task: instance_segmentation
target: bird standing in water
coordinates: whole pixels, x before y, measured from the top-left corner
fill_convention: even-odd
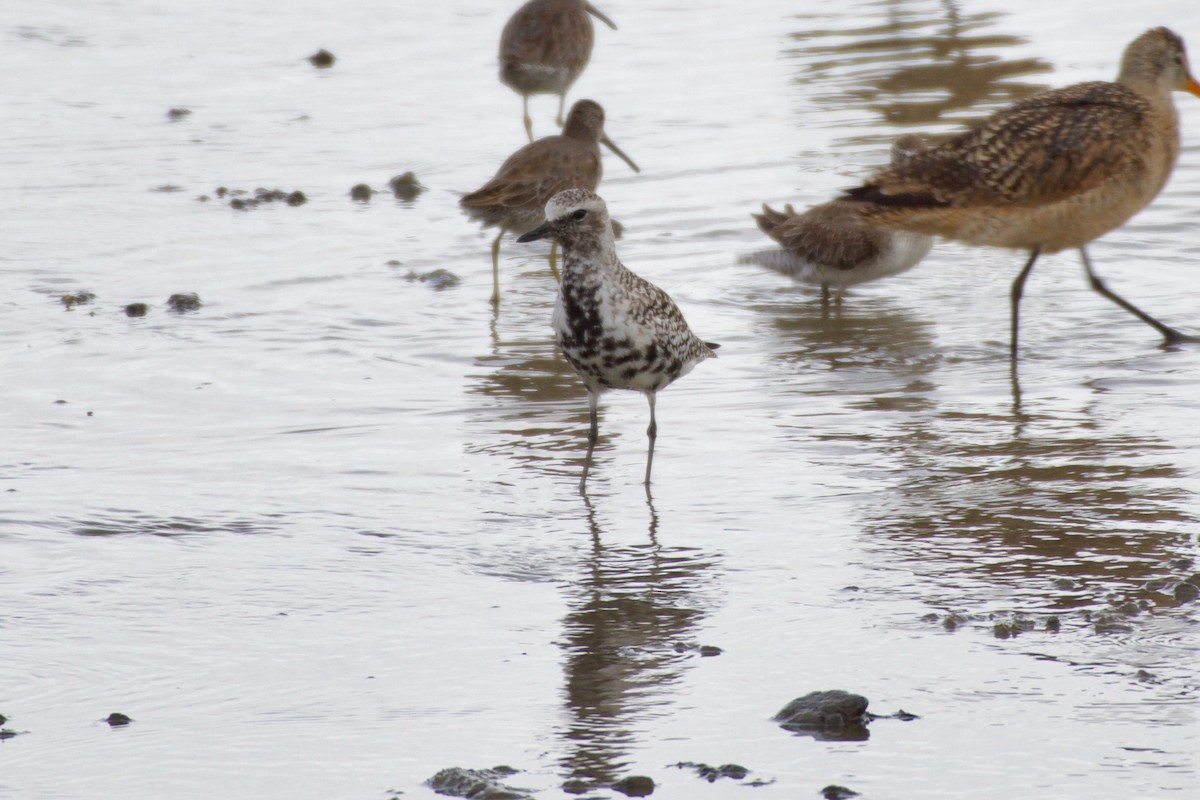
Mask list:
[[[780,244],[780,248],[748,254],[739,258],[740,263],[755,263],[791,277],[795,280],[821,286],[823,305],[828,305],[833,286],[839,306],[843,291],[849,286],[906,271],[917,264],[932,248],[932,236],[890,229],[865,221],[861,204],[840,197],[797,214],[789,204],[782,213],[763,205],[763,213],[752,215],[763,232]],[[906,134],[896,139],[891,150],[891,163],[896,164],[927,149],[924,142],[918,135]]]
[[[616,26],[609,18],[585,0],[529,0],[515,12],[505,25],[501,35],[499,54],[501,81],[523,97],[523,118],[529,141],[534,141],[528,103],[530,94],[558,94],[560,100],[557,122],[562,127],[566,93],[589,62],[594,42],[594,29],[589,15],[594,16],[615,30]]]
[[[587,387],[590,418],[587,453],[579,487],[584,490],[598,434],[598,403],[600,394],[609,389],[627,389],[644,392],[650,405],[649,441],[644,484],[649,487],[657,430],[655,415],[656,393],[687,373],[698,363],[715,355],[716,344],[704,342],[693,334],[677,306],[665,292],[627,269],[619,260],[605,202],[590,190],[572,189],[554,195],[545,208],[546,222],[518,238],[519,243],[550,237],[561,243],[564,252],[562,278],[552,320],[560,350]]]
[[[605,114],[600,105],[590,100],[580,100],[573,105],[562,134],[545,137],[522,147],[505,160],[493,178],[478,190],[464,196],[459,204],[470,218],[500,230],[492,245],[493,285],[492,304],[499,304],[498,265],[500,242],[506,230],[523,233],[543,222],[545,204],[560,191],[570,188],[596,189],[602,174],[599,144],[604,144],[626,162],[636,172],[640,171],[636,164],[609,140],[604,131]],[[554,270],[552,249],[551,266]]]
[[[1079,248],[1091,288],[1158,330],[1169,344],[1191,339],[1153,318],[1110,290],[1093,270],[1084,245],[1127,221],[1157,195],[1171,174],[1180,147],[1178,117],[1170,94],[1177,89],[1200,95],[1200,84],[1190,75],[1183,39],[1161,26],[1145,32],[1126,47],[1116,82],[1088,82],[1037,94],[1000,111],[978,125],[932,149],[886,168],[846,195],[863,206],[864,219],[893,228],[983,245],[1026,250],[1030,255],[1011,287],[1011,356],[1017,355],[1019,305],[1025,282],[1039,254]]]

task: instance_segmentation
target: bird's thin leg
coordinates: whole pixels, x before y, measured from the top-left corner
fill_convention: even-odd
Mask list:
[[[529,97],[527,94],[523,96],[523,119],[528,138],[530,142],[534,141],[532,130],[532,120],[528,108],[528,101]]]
[[[1031,253],[1029,259],[1014,281],[1011,288],[1011,321],[1010,344],[1010,357],[1015,360],[1017,356],[1019,320],[1019,305],[1023,292],[1024,284],[1036,261],[1040,252],[1040,247],[1035,247]]]
[[[656,393],[650,390],[647,394],[650,410],[650,422],[646,432],[648,439],[648,452],[644,484],[649,487],[651,476],[651,472],[654,453],[654,449],[657,433],[657,428],[655,416],[655,409]]]
[[[501,239],[505,231],[502,228],[493,243],[491,248],[493,265],[493,292],[490,301],[493,305],[498,305],[500,301],[500,297],[498,275],[498,262]]]
[[[552,243],[549,259],[550,268],[554,277],[557,282],[561,283],[561,277],[557,267],[557,242],[555,239]]]
[[[1079,251],[1088,277],[1091,288],[1153,327],[1164,336],[1164,344],[1175,344],[1185,341],[1194,341],[1193,337],[1189,337],[1162,323],[1145,313],[1128,301],[1111,291],[1093,270],[1088,256],[1084,247],[1080,247]]]
[[[831,293],[829,284],[825,283],[821,283],[821,303],[823,307],[828,308],[831,302]]]
[[[579,487],[580,492],[585,491],[586,482],[593,455],[594,448],[598,438],[598,405],[599,393],[589,389],[588,393],[589,413],[589,419],[588,446]]]
[[[565,91],[559,95],[560,99],[560,103],[556,122],[559,127],[563,127],[565,123],[564,119]]]

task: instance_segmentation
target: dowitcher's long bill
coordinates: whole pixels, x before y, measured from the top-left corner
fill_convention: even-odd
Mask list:
[[[836,291],[839,304],[843,291],[849,286],[900,273],[916,265],[932,248],[932,236],[891,229],[866,221],[862,204],[845,199],[836,199],[798,214],[789,203],[781,213],[763,204],[763,213],[753,215],[761,230],[782,247],[749,254],[738,259],[742,263],[755,263],[789,276],[797,281],[821,286],[823,303],[829,303],[831,286]],[[923,139],[913,133],[898,137],[892,148],[892,163],[896,164],[926,149]]]
[[[598,434],[598,396],[607,389],[626,389],[644,392],[650,405],[649,442],[644,482],[649,487],[657,430],[655,415],[656,394],[706,358],[715,357],[716,344],[703,342],[692,333],[679,309],[665,292],[627,269],[618,258],[605,202],[590,190],[572,188],[553,197],[545,208],[546,222],[517,239],[522,243],[549,236],[562,245],[564,253],[562,279],[552,320],[560,350],[587,387],[590,416],[587,453],[579,488],[584,490]]]
[[[864,215],[871,221],[922,234],[942,236],[972,244],[1027,250],[1031,255],[1011,287],[1011,353],[1016,358],[1020,299],[1026,279],[1039,254],[1079,248],[1091,287],[1159,331],[1169,344],[1190,338],[1156,320],[1110,290],[1093,271],[1084,245],[1122,224],[1153,200],[1168,179],[1179,151],[1178,117],[1170,94],[1177,89],[1200,95],[1200,86],[1190,74],[1183,40],[1162,26],[1143,33],[1126,48],[1116,82],[1089,82],[1041,93],[1002,110],[970,130],[933,149],[882,170],[847,196],[864,205]]]
[[[498,265],[500,241],[506,231],[522,233],[544,222],[544,205],[560,191],[570,188],[597,189],[602,173],[599,143],[604,142],[637,172],[636,164],[612,144],[604,133],[604,110],[592,100],[580,100],[573,105],[562,134],[542,138],[519,149],[506,160],[492,179],[479,189],[463,197],[459,204],[470,218],[500,230],[492,246],[493,275],[494,279],[492,303],[499,303]]]
[[[500,80],[523,97],[523,119],[529,140],[533,142],[532,123],[528,108],[529,95],[534,94],[558,94],[560,100],[557,121],[562,126],[565,96],[590,59],[594,41],[594,29],[589,15],[594,16],[612,28],[617,29],[611,20],[586,0],[529,0],[514,13],[502,31],[499,50]]]

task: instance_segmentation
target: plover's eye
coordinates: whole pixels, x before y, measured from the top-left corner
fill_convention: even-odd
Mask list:
[[[587,213],[585,209],[578,209],[572,216],[572,218],[577,221],[583,220]]]

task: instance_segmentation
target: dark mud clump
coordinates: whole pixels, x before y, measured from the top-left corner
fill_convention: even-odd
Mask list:
[[[123,312],[129,317],[144,317],[148,312],[148,305],[145,303],[138,302],[126,305]]]
[[[476,770],[457,767],[443,769],[425,782],[436,793],[448,796],[470,798],[474,800],[526,800],[530,797],[529,793],[509,786],[503,783],[503,779],[517,773],[515,769],[504,766],[498,766],[490,769]]]
[[[721,655],[723,652],[722,648],[712,645],[702,645],[690,644],[683,642],[676,642],[674,646],[675,653],[683,653],[692,652],[697,653],[702,657],[713,657]]]
[[[166,116],[172,121],[178,121],[192,114],[192,110],[182,107],[175,107],[168,110]]]
[[[868,736],[866,711],[869,701],[865,697],[840,690],[815,691],[791,701],[772,719],[789,732],[809,734],[819,739],[848,740],[865,740]]]
[[[369,202],[373,193],[372,188],[367,184],[361,183],[352,187],[350,191],[350,195],[353,200],[360,202]]]
[[[439,268],[426,273],[417,273],[410,270],[404,277],[410,282],[420,282],[426,284],[436,291],[440,291],[457,286],[462,281],[457,275],[447,270]]]
[[[426,191],[426,187],[422,185],[413,172],[409,171],[394,177],[388,182],[396,199],[408,202],[415,200],[422,192]]]
[[[190,293],[179,293],[173,294],[167,299],[167,304],[170,310],[177,313],[183,313],[198,310],[202,304],[198,294],[192,292]]]
[[[13,738],[21,734],[21,732],[6,728],[0,728],[0,741],[2,741]]]
[[[328,68],[334,65],[336,58],[333,54],[322,48],[308,57],[309,62],[314,66],[318,68]]]
[[[134,720],[130,717],[120,712],[113,712],[103,720],[112,727],[120,727],[129,725]]]
[[[821,790],[822,796],[827,800],[845,800],[859,795],[859,793],[846,787],[832,784],[825,787]]]
[[[256,188],[252,194],[248,190],[238,189],[230,189],[222,186],[213,191],[216,197],[222,199],[229,198],[228,206],[236,210],[247,210],[263,205],[281,202],[293,207],[305,204],[308,200],[307,196],[300,190],[289,192],[279,189]],[[201,195],[196,199],[204,203],[210,199],[208,195]]]
[[[655,786],[653,779],[647,776],[628,776],[617,781],[610,787],[614,790],[630,797],[643,797],[651,795],[654,792]]]
[[[731,763],[715,767],[703,763],[687,762],[679,762],[672,766],[683,769],[693,769],[699,777],[711,783],[721,778],[727,777],[736,780],[743,780],[750,772],[746,767]]]
[[[63,305],[69,310],[75,306],[88,304],[95,300],[96,296],[93,292],[87,291],[79,291],[62,295],[60,299]]]

